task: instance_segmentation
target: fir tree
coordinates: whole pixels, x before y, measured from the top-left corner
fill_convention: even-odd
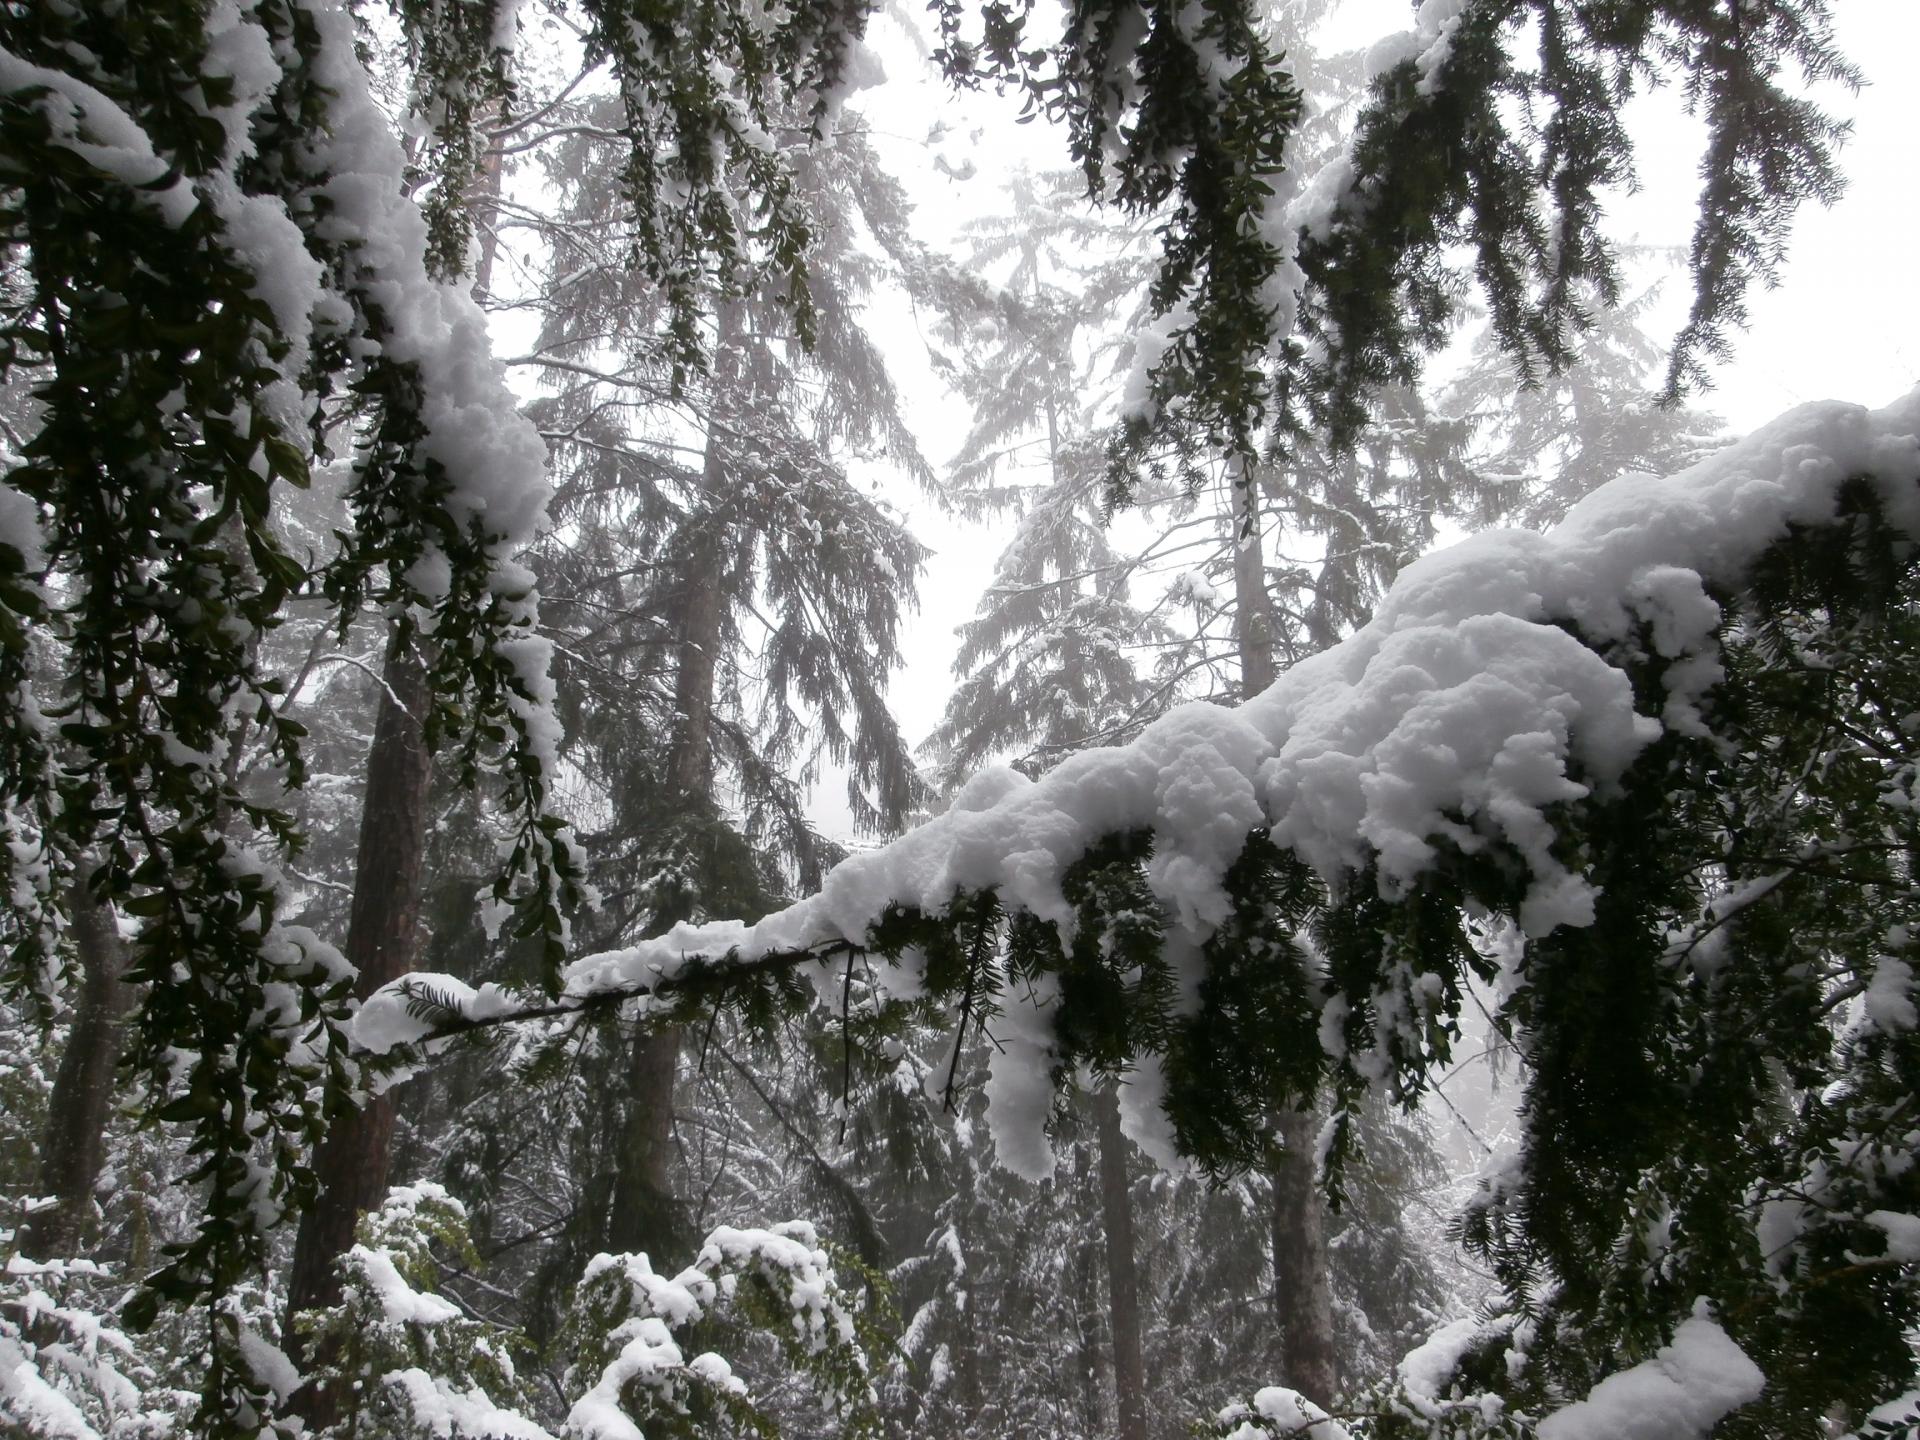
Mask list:
[[[1465,370],[1449,382],[1437,403],[1441,412],[1471,425],[1470,469],[1493,483],[1488,508],[1532,529],[1556,522],[1574,502],[1609,479],[1628,473],[1666,474],[1683,468],[1715,447],[1719,428],[1714,416],[1658,403],[1654,388],[1666,352],[1646,331],[1646,315],[1658,298],[1659,286],[1650,286],[1637,297],[1614,306],[1596,305],[1575,359],[1562,371],[1527,386],[1498,352],[1491,335],[1483,333]]]

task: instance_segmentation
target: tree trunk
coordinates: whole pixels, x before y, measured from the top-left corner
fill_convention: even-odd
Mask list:
[[[953,1290],[955,1310],[955,1336],[949,1352],[953,1365],[955,1406],[968,1435],[976,1433],[972,1427],[986,1406],[989,1389],[986,1363],[984,1327],[981,1321],[979,1283],[985,1273],[974,1269],[975,1262],[983,1253],[984,1246],[977,1243],[973,1221],[980,1210],[980,1178],[973,1155],[960,1156],[961,1181],[966,1190],[963,1203],[954,1206],[952,1227],[961,1262],[956,1268]]]
[[[1272,1186],[1273,1306],[1281,1337],[1281,1381],[1326,1410],[1332,1407],[1339,1383],[1325,1235],[1325,1206],[1314,1170],[1316,1127],[1312,1113],[1284,1108],[1277,1117],[1282,1146],[1273,1153],[1269,1170]]]
[[[1241,697],[1243,701],[1269,688],[1277,677],[1271,598],[1265,586],[1263,549],[1255,485],[1237,460],[1230,463],[1230,473],[1235,477],[1233,498],[1236,541],[1234,568],[1235,600],[1235,632],[1241,668]]]
[[[367,781],[359,833],[353,900],[344,954],[357,969],[356,994],[363,999],[411,969],[420,914],[427,805],[431,767],[421,725],[429,699],[425,670],[419,658],[395,633],[390,640],[375,730],[368,757]],[[301,1218],[289,1280],[288,1314],[338,1305],[341,1293],[333,1262],[351,1246],[359,1215],[386,1198],[394,1120],[393,1099],[390,1093],[337,1120],[315,1155],[314,1166],[321,1188],[314,1204]],[[332,1421],[334,1399],[308,1390],[304,1413],[312,1430]]]
[[[1080,1239],[1072,1248],[1071,1267],[1061,1272],[1066,1290],[1059,1298],[1071,1318],[1075,1377],[1079,1392],[1076,1422],[1080,1434],[1090,1437],[1104,1434],[1106,1362],[1102,1344],[1110,1319],[1104,1312],[1099,1275],[1105,1264],[1106,1247],[1104,1229],[1093,1216],[1101,1195],[1094,1179],[1098,1145],[1097,1136],[1093,1144],[1077,1143],[1072,1147],[1072,1175],[1062,1183],[1070,1188],[1071,1201],[1067,1209]]]
[[[1314,1172],[1316,1128],[1312,1112],[1283,1108],[1276,1115],[1280,1144],[1271,1157],[1274,1316],[1281,1333],[1281,1381],[1325,1409],[1331,1407],[1338,1383],[1325,1233],[1325,1205]],[[1262,692],[1277,679],[1271,602],[1264,581],[1264,559],[1254,483],[1237,460],[1232,463],[1237,535],[1235,563],[1236,636],[1240,652],[1243,699]]]
[[[1099,1155],[1115,1383],[1117,1440],[1146,1440],[1145,1385],[1141,1343],[1141,1324],[1126,1142],[1121,1130],[1117,1091],[1109,1084],[1094,1098],[1098,1117]]]
[[[21,1252],[39,1260],[75,1256],[91,1225],[95,1188],[105,1158],[105,1132],[112,1104],[114,1074],[121,1047],[121,1025],[131,993],[122,979],[126,958],[113,910],[94,896],[90,883],[95,867],[90,860],[78,865],[72,885],[70,929],[83,978],[49,1101],[47,1126],[42,1149],[37,1193],[58,1203],[29,1217],[19,1231]]]
[[[487,143],[466,199],[466,206],[471,213],[478,243],[478,255],[473,286],[474,298],[484,306],[491,300],[491,278],[497,260],[499,233],[494,222],[502,192],[504,155],[498,134],[488,130],[483,135]],[[503,103],[495,112],[495,125],[507,121],[507,110]]]
[[[423,721],[430,699],[422,659],[391,630],[374,735],[370,748],[345,957],[358,968],[356,994],[362,999],[413,968],[421,910],[431,758],[425,746]],[[334,1124],[313,1159],[322,1190],[301,1219],[289,1281],[288,1313],[337,1304],[341,1296],[333,1262],[351,1246],[359,1215],[384,1200],[390,1175],[395,1113],[391,1091]],[[480,259],[471,289],[483,302],[489,293],[498,244],[490,213],[500,197],[501,155],[491,148],[484,157],[470,203],[481,236]],[[309,1412],[310,1429],[327,1421]],[[296,1355],[303,1341],[292,1336]]]
[[[626,1077],[627,1104],[617,1144],[606,1234],[607,1247],[614,1252],[645,1252],[664,1274],[687,1241],[686,1222],[675,1199],[672,1182],[674,1094],[683,1031],[675,1028],[636,1036],[630,1049]]]
[[[742,348],[746,317],[739,302],[722,303],[716,317],[712,414],[703,457],[701,490],[709,510],[682,556],[678,602],[675,679],[675,718],[667,780],[679,798],[705,806],[711,802],[713,709],[719,653],[727,607],[724,577],[729,558],[720,517],[727,509],[727,494],[733,478],[721,427],[744,410],[742,393],[746,358]]]
[[[614,1147],[614,1170],[605,1235],[608,1246],[615,1251],[645,1252],[663,1269],[674,1250],[691,1239],[672,1192],[672,1130],[678,1059],[684,1037],[678,1028],[636,1035],[629,1056],[623,1111]],[[723,579],[728,556],[718,519],[709,518],[679,558],[675,648],[675,715],[665,778],[673,801],[686,812],[703,813],[711,809],[714,697],[727,605]],[[714,362],[714,412],[724,417],[741,365],[742,310],[737,303],[725,303],[718,310]],[[722,511],[729,477],[723,445],[710,428],[703,460],[702,488],[713,514]],[[657,933],[692,915],[691,902],[680,912],[655,916]]]
[[[682,1031],[674,1028],[635,1035],[626,1066],[625,1100],[614,1145],[614,1169],[604,1241],[613,1251],[646,1253],[663,1269],[676,1248],[689,1239],[672,1190],[673,1116]],[[712,719],[716,661],[725,601],[720,589],[718,545],[703,538],[688,563],[676,664],[676,723],[666,770],[673,797],[691,809],[704,810],[711,802]],[[690,903],[682,912],[655,916],[657,933],[692,915]]]
[[[675,667],[675,720],[668,765],[667,781],[676,799],[704,808],[711,803],[713,710],[718,657],[727,602],[722,586],[726,557],[723,536],[711,525],[694,537],[683,560]],[[711,443],[705,467],[710,494],[725,481]]]
[[[470,292],[480,308],[489,310],[493,299],[491,285],[499,251],[499,230],[495,222],[503,188],[504,158],[500,139],[489,126],[481,131],[485,146],[465,198],[478,245]],[[399,1133],[388,1171],[413,1176],[422,1157],[421,1134],[436,1118],[436,1091],[448,1089],[446,1114],[457,1115],[465,1087],[452,1079],[449,1065],[423,1069],[394,1091],[396,1102],[404,1099],[409,1125]],[[509,118],[504,102],[494,110],[491,126],[502,125]],[[470,1071],[477,1060],[471,1058],[464,1068]],[[478,979],[463,972],[455,978]],[[418,952],[409,957],[409,970]],[[482,1239],[477,1230],[473,1235],[477,1243]],[[423,857],[426,843],[423,832]]]

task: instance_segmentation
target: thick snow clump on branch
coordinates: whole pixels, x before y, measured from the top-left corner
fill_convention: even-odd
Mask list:
[[[1074,929],[1062,877],[1098,840],[1121,833],[1152,831],[1147,879],[1165,914],[1164,954],[1184,997],[1193,997],[1204,974],[1200,949],[1230,913],[1224,877],[1253,832],[1264,830],[1341,892],[1369,870],[1389,898],[1409,891],[1448,845],[1469,853],[1496,844],[1526,863],[1529,884],[1517,918],[1531,936],[1593,923],[1595,889],[1554,855],[1552,807],[1610,790],[1662,730],[1700,731],[1697,702],[1720,676],[1717,590],[1737,589],[1761,554],[1795,527],[1832,521],[1845,482],[1867,477],[1894,528],[1920,538],[1920,388],[1879,412],[1835,402],[1803,406],[1677,477],[1628,475],[1594,492],[1550,533],[1498,529],[1413,564],[1383,600],[1372,623],[1236,709],[1196,702],[1169,713],[1130,744],[1079,753],[1036,782],[1001,767],[973,777],[944,814],[889,845],[843,862],[818,893],[757,922],[680,925],[661,938],[576,960],[565,973],[568,1002],[668,985],[694,965],[860,947],[891,905],[939,914],[962,892],[996,891],[1003,906]],[[1003,1164],[1038,1175],[1051,1168],[1042,1130],[1051,1098],[1049,1030],[1058,988],[1045,983],[1001,995],[991,1117]],[[1164,1084],[1154,1056],[1140,1056],[1121,1089],[1127,1132],[1159,1159],[1175,1163],[1156,1099]],[[1638,713],[1626,666],[1649,648],[1667,662],[1661,714]],[[386,1050],[407,1027],[382,1016],[407,1004],[397,986],[362,1008],[359,1040]],[[923,991],[922,961],[912,951],[874,966],[881,993],[905,999]],[[811,967],[824,995],[840,993],[825,961]]]
[[[1761,1371],[1710,1317],[1702,1306],[1676,1330],[1672,1341],[1647,1361],[1604,1379],[1585,1399],[1546,1417],[1537,1428],[1541,1440],[1698,1440],[1709,1433],[1722,1417],[1759,1397],[1766,1382]]]
[[[1350,1432],[1325,1411],[1293,1390],[1276,1386],[1261,1388],[1253,1397],[1251,1403],[1235,1403],[1218,1412],[1215,1418],[1216,1432],[1225,1440],[1262,1440],[1275,1435],[1319,1436],[1321,1440],[1350,1440]]]
[[[1130,744],[1075,755],[1035,783],[1005,768],[976,775],[945,813],[888,846],[847,859],[815,894],[756,923],[681,924],[662,938],[580,959],[567,971],[573,997],[671,980],[696,958],[755,957],[862,941],[890,904],[940,911],[961,890],[997,889],[1006,904],[1072,926],[1060,879],[1101,836],[1144,828],[1155,833],[1149,877],[1175,932],[1202,942],[1226,915],[1223,873],[1259,825],[1337,885],[1371,861],[1389,892],[1417,880],[1443,837],[1467,849],[1503,840],[1530,861],[1533,882],[1521,919],[1530,934],[1591,922],[1593,893],[1549,853],[1546,807],[1615,784],[1663,726],[1697,727],[1690,703],[1716,679],[1714,586],[1731,586],[1788,527],[1831,520],[1843,481],[1870,476],[1893,525],[1920,537],[1920,388],[1878,412],[1839,402],[1806,405],[1671,479],[1629,474],[1594,492],[1549,533],[1496,529],[1414,563],[1383,600],[1373,621],[1341,644],[1290,669],[1268,690],[1234,710],[1200,702],[1174,710]],[[1637,714],[1626,672],[1562,627],[1569,623],[1594,646],[1630,645],[1643,626],[1660,655],[1687,663],[1662,715]]]

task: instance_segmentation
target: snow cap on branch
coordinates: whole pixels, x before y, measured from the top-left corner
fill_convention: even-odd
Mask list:
[[[1705,586],[1738,586],[1746,567],[1792,526],[1831,519],[1843,481],[1870,475],[1891,522],[1920,536],[1920,389],[1878,412],[1835,401],[1803,406],[1674,478],[1628,475],[1592,494],[1551,532],[1489,531],[1415,563],[1384,598],[1373,621],[1344,642],[1303,662],[1237,710],[1199,704],[1177,708],[1129,745],[1081,752],[1031,785],[998,770],[970,784],[950,811],[889,845],[844,861],[819,892],[756,923],[681,925],[660,939],[579,959],[567,969],[567,993],[576,998],[674,980],[695,959],[744,959],[864,941],[890,905],[939,912],[959,890],[997,889],[1007,905],[1072,928],[1060,877],[1098,838],[1141,828],[1154,832],[1150,879],[1178,931],[1203,941],[1220,922],[1223,874],[1250,830],[1262,826],[1337,887],[1370,863],[1387,891],[1413,883],[1443,840],[1468,851],[1497,841],[1513,847],[1533,870],[1525,926],[1537,935],[1590,918],[1591,894],[1547,849],[1547,809],[1616,783],[1667,720],[1637,713],[1623,660],[1584,645],[1627,646],[1642,624],[1666,658],[1710,654],[1715,639]]]
[[[1696,1440],[1707,1435],[1723,1417],[1760,1396],[1766,1379],[1756,1365],[1709,1315],[1703,1301],[1692,1316],[1678,1327],[1671,1342],[1648,1360],[1604,1379],[1585,1399],[1546,1417],[1537,1428],[1541,1440]]]

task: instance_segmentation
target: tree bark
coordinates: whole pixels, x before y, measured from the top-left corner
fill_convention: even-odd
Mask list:
[[[1272,1192],[1273,1309],[1281,1337],[1281,1381],[1318,1405],[1330,1409],[1338,1384],[1325,1231],[1325,1206],[1314,1170],[1316,1127],[1312,1112],[1282,1106],[1275,1117],[1280,1142],[1269,1163]],[[1277,678],[1271,601],[1264,582],[1264,560],[1256,492],[1237,459],[1232,463],[1237,535],[1234,572],[1236,637],[1240,653],[1243,699],[1262,692]]]
[[[433,772],[422,725],[430,699],[424,665],[411,646],[402,644],[397,628],[390,631],[358,839],[353,900],[344,955],[357,969],[356,994],[362,999],[413,968],[422,906],[427,806]],[[289,1283],[288,1313],[337,1304],[341,1294],[333,1262],[351,1246],[359,1215],[384,1200],[390,1175],[395,1113],[391,1091],[334,1124],[313,1159],[322,1190],[300,1221]],[[502,156],[492,148],[485,154],[469,204],[481,236],[480,259],[471,289],[482,303],[489,296],[498,243],[491,221],[501,193]],[[328,1422],[326,1417],[307,1412],[310,1429]],[[290,1337],[297,1359],[304,1341]]]
[[[727,493],[733,477],[720,426],[739,413],[745,358],[741,350],[746,318],[738,301],[721,304],[716,317],[712,414],[703,456],[701,490],[708,509],[678,561],[682,573],[679,581],[675,671],[675,717],[667,780],[678,798],[703,805],[711,802],[713,709],[719,653],[728,603],[723,581],[728,558],[720,516],[727,510]]]
[[[467,208],[471,212],[478,245],[478,255],[473,286],[474,298],[485,307],[491,298],[491,279],[498,255],[499,233],[494,222],[502,192],[504,155],[497,134],[485,132],[487,143],[466,199]],[[494,124],[504,123],[508,117],[503,103],[494,113]]]
[[[687,811],[704,814],[712,806],[714,698],[728,599],[722,582],[727,558],[724,535],[714,514],[722,510],[729,477],[724,447],[711,427],[703,456],[702,488],[711,512],[680,556],[675,641],[675,711],[665,779],[672,802]],[[689,1237],[672,1188],[672,1134],[678,1061],[684,1035],[678,1028],[636,1035],[629,1053],[623,1111],[614,1147],[614,1169],[605,1234],[610,1249],[646,1253],[659,1265]],[[739,338],[744,327],[740,305],[729,302],[719,307],[714,359],[714,411],[724,416],[741,367]],[[655,916],[657,933],[692,916],[691,902],[683,910]]]
[[[104,1164],[106,1128],[112,1105],[114,1075],[121,1047],[121,1026],[131,994],[123,980],[126,958],[113,910],[93,894],[90,882],[95,866],[89,860],[78,866],[72,885],[70,931],[81,970],[81,986],[50,1096],[37,1193],[58,1203],[29,1217],[19,1231],[21,1252],[40,1260],[75,1256],[91,1225],[96,1183]]]
[[[1245,473],[1240,461],[1229,462],[1234,485],[1233,498],[1236,543],[1234,563],[1235,603],[1235,632],[1241,668],[1241,699],[1246,700],[1270,687],[1277,677],[1271,597],[1265,586],[1263,547],[1254,481]]]
[[[1108,1084],[1094,1097],[1098,1120],[1098,1144],[1115,1384],[1117,1440],[1146,1440],[1145,1389],[1135,1243],[1127,1160],[1127,1143],[1121,1131],[1117,1092]]]
[[[675,665],[675,719],[666,780],[675,798],[702,807],[710,804],[712,792],[712,727],[718,656],[727,601],[721,582],[726,558],[723,536],[711,524],[694,537],[684,557]],[[705,468],[711,494],[725,481],[711,442]]]
[[[683,1032],[678,1028],[635,1034],[628,1056],[621,1121],[614,1143],[614,1168],[605,1233],[606,1246],[617,1252],[645,1252],[663,1268],[676,1247],[689,1239],[674,1196],[672,1180],[674,1102]],[[674,800],[702,810],[710,803],[713,695],[724,602],[718,581],[718,546],[700,543],[688,567],[676,661],[676,725],[668,757],[667,778]],[[692,915],[690,904],[682,912],[657,915],[654,929],[660,933]],[[713,564],[704,563],[711,549]]]
[[[1283,1108],[1277,1116],[1281,1145],[1272,1155],[1269,1172],[1272,1185],[1273,1307],[1281,1338],[1281,1380],[1322,1408],[1332,1409],[1339,1382],[1325,1236],[1325,1207],[1315,1172],[1316,1126],[1311,1112]]]
[[[985,1407],[989,1389],[978,1294],[973,1264],[984,1248],[976,1242],[973,1221],[979,1210],[980,1179],[973,1156],[962,1156],[959,1162],[966,1193],[962,1202],[954,1207],[952,1226],[961,1261],[954,1278],[955,1336],[949,1352],[956,1381],[954,1389],[955,1406],[963,1423],[975,1422]]]
[[[1078,1388],[1078,1409],[1074,1419],[1080,1434],[1090,1437],[1104,1434],[1107,1362],[1103,1343],[1110,1325],[1099,1282],[1106,1255],[1105,1229],[1093,1216],[1101,1197],[1095,1178],[1098,1155],[1098,1138],[1091,1144],[1080,1142],[1073,1145],[1071,1176],[1062,1183],[1071,1186],[1069,1211],[1080,1241],[1072,1247],[1071,1266],[1062,1270],[1062,1283],[1069,1288],[1058,1298],[1069,1316],[1075,1376]]]
[[[394,632],[383,669],[384,684],[370,750],[357,853],[354,892],[344,955],[357,969],[356,994],[362,999],[410,970],[417,943],[431,763],[421,726],[429,699],[425,670],[417,654]],[[334,1261],[351,1246],[359,1215],[383,1201],[388,1185],[395,1114],[391,1093],[338,1119],[313,1158],[321,1192],[301,1218],[289,1280],[288,1314],[337,1305],[342,1297]],[[312,1430],[332,1421],[335,1399],[309,1390],[303,1412]],[[304,1341],[294,1336],[296,1352],[304,1350]]]
[[[683,1032],[678,1028],[635,1036],[629,1055],[626,1076],[627,1103],[618,1140],[606,1232],[607,1246],[615,1252],[645,1252],[664,1273],[678,1250],[687,1243],[686,1223],[675,1198],[672,1181],[674,1095]]]

